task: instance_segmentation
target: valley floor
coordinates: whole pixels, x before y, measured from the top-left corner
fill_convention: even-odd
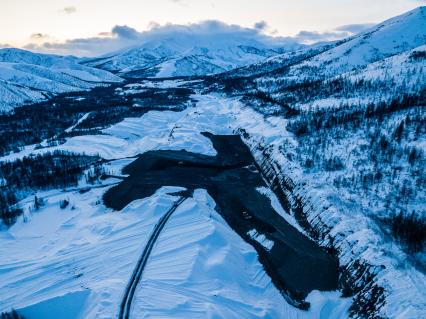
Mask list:
[[[133,201],[120,211],[112,211],[102,204],[102,195],[109,186],[82,193],[76,190],[39,192],[38,196],[46,199],[46,205],[37,211],[32,210],[32,197],[23,200],[24,214],[13,227],[0,233],[0,280],[2,295],[0,306],[1,311],[14,308],[28,318],[111,318],[117,314],[123,293],[138,258],[154,226],[177,198],[171,194],[182,188],[164,187],[148,198]],[[311,305],[310,311],[302,311],[288,304],[276,288],[258,260],[256,250],[235,233],[215,210],[216,205],[205,189],[196,189],[193,196],[181,205],[167,223],[153,250],[134,300],[133,313],[138,317],[204,317],[246,318],[345,318],[351,299],[340,298],[340,293],[312,291],[306,299]],[[107,166],[111,174],[120,175],[123,167],[132,161],[131,157],[150,150],[162,149],[177,150],[183,149],[201,154],[213,156],[217,154],[210,140],[199,133],[206,131],[232,135],[231,116],[216,115],[213,99],[203,111],[192,107],[182,112],[150,112],[140,118],[127,119],[105,130],[106,135],[72,137],[63,145],[38,150],[28,149],[1,159],[12,159],[31,153],[40,153],[55,149],[63,149],[99,155],[111,161]],[[60,209],[60,203],[65,198],[71,203],[66,209]],[[253,238],[263,243],[261,236],[252,234]],[[116,181],[109,179],[103,182],[107,185]],[[288,214],[289,223],[296,224]]]
[[[55,318],[62,309],[69,309],[70,318],[111,318],[117,314],[122,295],[138,258],[156,222],[169,209],[176,197],[170,194],[182,188],[164,187],[150,197],[133,201],[120,211],[112,211],[102,204],[104,189],[98,188],[82,194],[78,192],[65,193],[57,191],[36,194],[48,198],[47,205],[36,212],[30,212],[29,199],[23,201],[25,213],[8,231],[0,230],[0,289],[5,297],[0,299],[0,310],[17,309],[29,318]],[[257,252],[236,234],[215,210],[215,203],[206,190],[198,189],[177,210],[166,225],[152,254],[135,297],[134,313],[141,317],[181,317],[257,318],[347,318],[351,298],[342,298],[340,292],[311,292],[307,298],[311,305],[310,311],[302,311],[288,304],[272,283],[259,262]],[[136,156],[151,150],[182,150],[212,156],[217,154],[210,140],[200,133],[207,131],[216,134],[233,134],[243,127],[258,142],[273,147],[287,143],[296,143],[284,129],[286,120],[276,117],[265,118],[252,109],[243,107],[239,101],[213,96],[197,95],[197,106],[188,108],[180,112],[164,111],[151,111],[139,118],[129,118],[102,131],[104,135],[71,136],[63,145],[37,150],[30,149],[4,157],[0,160],[12,160],[30,153],[40,153],[56,149],[60,149],[100,156],[111,161],[107,166],[112,174],[120,175],[122,168]],[[410,292],[416,303],[424,298],[425,276],[409,267],[395,274],[394,281],[416,278],[415,291]],[[287,222],[300,229],[294,217],[283,210],[275,200],[274,208]],[[59,209],[59,202],[68,197],[71,204],[64,210]],[[398,261],[386,259],[391,273]],[[406,304],[409,314],[416,313],[415,305]],[[369,225],[352,225],[345,220],[346,229]],[[380,253],[370,252],[372,257],[387,258]],[[267,245],[262,237],[251,235]],[[401,297],[404,302],[408,296],[401,292]],[[370,232],[376,241],[379,235]]]

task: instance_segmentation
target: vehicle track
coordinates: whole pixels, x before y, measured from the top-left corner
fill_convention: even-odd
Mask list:
[[[129,319],[130,317],[131,308],[134,295],[137,286],[141,280],[142,274],[152,250],[161,232],[168,220],[171,216],[176,210],[189,196],[180,197],[159,221],[155,226],[153,231],[147,243],[141,256],[138,261],[135,269],[132,274],[131,278],[126,288],[120,307],[120,311],[117,319]]]

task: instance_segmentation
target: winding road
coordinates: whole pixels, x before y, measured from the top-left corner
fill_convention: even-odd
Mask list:
[[[171,216],[176,210],[189,196],[181,196],[165,214],[164,214],[156,225],[147,243],[134,271],[128,284],[125,291],[122,302],[120,306],[120,311],[118,317],[120,319],[126,319],[130,318],[130,314],[131,310],[132,302],[136,288],[140,281],[142,276],[142,274],[152,250],[162,230],[167,222]]]

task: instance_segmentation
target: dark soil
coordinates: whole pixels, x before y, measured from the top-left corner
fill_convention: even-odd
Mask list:
[[[219,155],[213,157],[182,151],[153,151],[145,153],[123,170],[124,174],[131,175],[104,195],[104,204],[117,210],[121,210],[132,201],[150,196],[163,186],[181,186],[191,190],[198,188],[206,189],[216,202],[218,211],[232,228],[246,241],[255,247],[259,255],[259,259],[276,286],[292,304],[306,310],[310,306],[304,300],[309,293],[314,290],[329,291],[338,289],[338,260],[288,223],[273,209],[268,198],[257,191],[257,187],[266,186],[250,152],[239,136],[216,136],[205,132],[212,142]],[[250,237],[247,233],[254,229],[274,242],[273,248],[269,251]]]

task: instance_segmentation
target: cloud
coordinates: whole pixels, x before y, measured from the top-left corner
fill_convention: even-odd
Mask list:
[[[33,40],[44,40],[49,38],[49,35],[41,33],[34,33],[30,35],[30,39]]]
[[[290,44],[296,45],[294,38],[272,37],[264,34],[264,29],[269,26],[264,22],[259,23],[253,28],[247,28],[236,25],[231,25],[215,20],[209,20],[203,22],[184,25],[178,25],[172,24],[160,25],[154,21],[149,24],[150,28],[148,31],[140,32],[133,28],[125,25],[117,26],[113,27],[111,31],[107,32],[101,32],[97,36],[90,38],[86,38],[74,39],[63,42],[46,41],[42,43],[28,45],[24,48],[39,52],[60,54],[64,55],[93,56],[97,56],[129,47],[159,40],[174,41],[177,46],[181,43],[194,43],[197,45],[209,45],[216,43],[220,44],[224,40],[231,42],[237,42],[243,39],[270,46],[274,46],[278,47]]]
[[[374,26],[376,24],[372,23],[367,23],[363,24],[355,24],[345,25],[335,28],[336,31],[340,31],[352,33],[354,34],[362,32]]]
[[[332,30],[328,31],[321,32],[317,31],[300,31],[295,37],[296,40],[301,43],[308,44],[327,41],[334,41],[346,38],[367,30],[376,24],[366,23],[364,24],[353,24],[340,26]]]
[[[98,33],[98,36],[103,37],[109,37],[113,36],[113,33],[111,32],[102,32]]]
[[[73,6],[69,6],[64,8],[60,11],[62,12],[69,15],[72,14],[76,13],[77,11],[76,7]]]
[[[67,55],[89,56],[89,57],[102,55],[129,47],[159,40],[174,42],[176,46],[181,46],[183,42],[201,46],[228,41],[235,43],[243,39],[250,42],[264,45],[280,47],[292,45],[296,46],[296,43],[309,44],[320,42],[338,40],[366,30],[372,24],[355,24],[340,26],[334,29],[322,32],[303,30],[293,37],[284,37],[270,36],[275,34],[266,21],[258,21],[251,29],[237,25],[228,24],[215,20],[202,21],[204,22],[183,25],[169,24],[161,25],[156,22],[150,22],[148,31],[141,32],[127,25],[116,25],[109,31],[101,32],[94,37],[74,39],[63,42],[55,42],[45,34],[35,33],[31,36],[31,43],[24,48],[39,52]]]
[[[8,44],[4,43],[0,43],[0,49],[7,48],[12,48],[12,46]]]
[[[264,30],[268,28],[269,28],[269,26],[267,22],[263,20],[264,21],[260,21],[254,24],[254,28],[257,30]]]
[[[156,22],[149,22],[149,30],[141,32],[127,25],[116,25],[110,31],[100,32],[95,37],[74,39],[63,42],[56,42],[46,34],[34,33],[31,37],[31,43],[23,47],[30,50],[45,53],[51,53],[65,55],[74,55],[91,57],[102,55],[122,49],[150,42],[162,41],[174,42],[175,46],[180,46],[190,43],[201,46],[205,45],[220,44],[224,41],[235,44],[242,40],[248,42],[277,47],[297,47],[296,43],[310,44],[327,41],[333,41],[345,38],[368,29],[373,24],[353,24],[340,26],[334,29],[322,32],[303,30],[293,37],[283,37],[273,36],[276,32],[270,27],[266,21],[260,21],[254,24],[252,28],[248,28],[237,25],[228,24],[215,20],[208,20],[203,22],[184,25],[169,24],[161,25]]]
[[[135,29],[125,25],[124,26],[120,26],[116,25],[118,26],[113,27],[112,31],[110,32],[114,35],[120,38],[133,40],[131,39],[137,39],[140,35],[140,33]]]
[[[295,37],[296,40],[301,43],[308,44],[309,44],[326,41],[333,41],[347,37],[351,35],[351,33],[347,32],[336,32],[332,31],[328,32],[308,31],[300,31]]]
[[[273,29],[271,27],[266,21],[262,20],[262,21],[257,22],[253,25],[254,29],[255,29],[262,33],[272,35],[277,35],[279,30]]]

